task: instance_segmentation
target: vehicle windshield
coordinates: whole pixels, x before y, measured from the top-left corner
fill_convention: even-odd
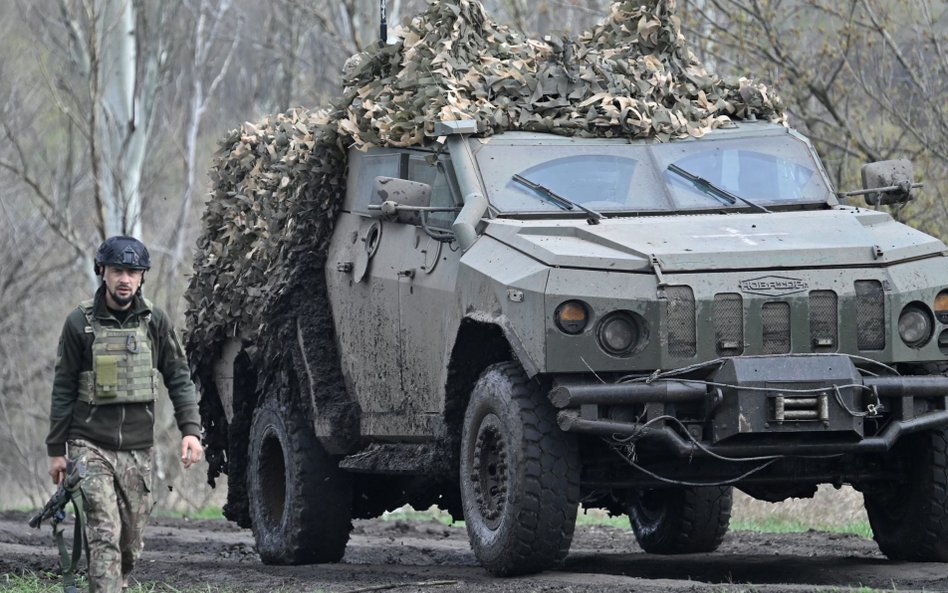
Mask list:
[[[492,206],[498,211],[508,213],[533,213],[562,211],[560,206],[513,177],[518,176],[586,208],[600,212],[652,212],[748,209],[755,211],[782,204],[825,203],[831,194],[807,145],[791,134],[775,134],[650,144],[634,144],[599,141],[562,141],[545,144],[530,140],[488,143],[477,148],[476,155]],[[736,200],[721,199],[721,190],[734,196]]]

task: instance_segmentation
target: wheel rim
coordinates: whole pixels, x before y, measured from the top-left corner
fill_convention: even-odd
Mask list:
[[[666,502],[659,491],[651,490],[642,492],[638,500],[633,506],[634,512],[636,513],[640,529],[647,532],[652,532],[660,525],[667,511]]]
[[[496,416],[487,416],[479,427],[474,446],[471,475],[477,507],[487,526],[493,530],[499,527],[507,501],[508,479],[507,448]]]
[[[285,508],[286,492],[286,467],[282,444],[274,432],[268,431],[262,441],[258,458],[258,473],[260,481],[262,497],[261,504],[264,517],[268,525],[275,526],[282,523]]]

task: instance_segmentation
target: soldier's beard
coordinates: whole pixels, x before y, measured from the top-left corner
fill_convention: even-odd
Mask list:
[[[116,290],[109,289],[109,293],[114,303],[121,307],[125,307],[133,301],[135,294],[134,292],[130,292],[128,296],[124,297],[118,294]]]

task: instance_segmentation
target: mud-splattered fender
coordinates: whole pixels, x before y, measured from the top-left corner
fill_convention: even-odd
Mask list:
[[[495,324],[500,328],[520,362],[531,377],[544,370],[545,352],[545,293],[550,270],[546,265],[509,247],[490,236],[484,234],[460,260],[457,283],[457,293],[463,317],[477,322]]]
[[[508,343],[513,354],[522,365],[527,375],[531,377],[540,371],[536,361],[532,358],[533,354],[527,349],[516,328],[509,318],[505,315],[497,316],[482,312],[473,312],[465,315],[464,319],[472,322],[497,326]]]

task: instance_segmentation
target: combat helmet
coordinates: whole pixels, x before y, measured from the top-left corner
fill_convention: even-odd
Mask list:
[[[117,266],[137,270],[149,270],[151,265],[149,252],[143,243],[134,237],[119,235],[108,238],[102,242],[96,251],[94,259],[96,275],[102,275],[105,265]]]

